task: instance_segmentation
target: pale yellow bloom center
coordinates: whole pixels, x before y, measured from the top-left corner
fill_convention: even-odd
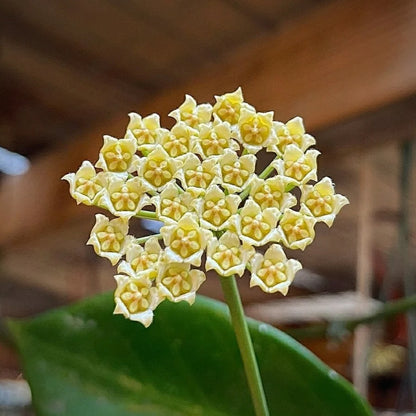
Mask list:
[[[136,257],[130,262],[131,266],[135,272],[147,271],[149,269],[154,266],[158,259],[158,254],[156,253],[149,253],[145,251],[143,251]]]
[[[270,132],[270,128],[266,125],[257,117],[253,117],[252,119],[245,123],[241,125],[240,130],[242,140],[246,143],[252,145],[262,145],[265,140],[269,137]]]
[[[306,223],[303,218],[294,218],[293,221],[284,223],[282,227],[287,239],[290,244],[296,241],[299,241],[304,239],[310,237],[310,235]]]
[[[128,168],[132,158],[132,154],[128,150],[124,149],[122,145],[117,143],[105,150],[104,155],[103,155],[107,165],[108,169],[113,172],[125,172]]]
[[[185,176],[188,186],[206,189],[209,185],[213,179],[213,174],[205,170],[201,164],[194,169],[190,169],[185,172]]]
[[[86,196],[91,200],[92,200],[99,191],[104,188],[94,179],[96,178],[85,178],[79,177],[81,178],[77,178],[75,186],[76,191]]]
[[[219,117],[223,121],[227,121],[232,125],[237,123],[239,119],[240,115],[240,109],[241,105],[240,102],[233,102],[229,100],[224,100],[215,108],[215,112]]]
[[[181,203],[180,197],[176,197],[172,199],[165,198],[161,200],[161,215],[165,216],[177,221],[188,211],[187,207]]]
[[[304,158],[301,158],[295,161],[291,160],[289,160],[285,161],[285,173],[287,176],[297,180],[297,181],[301,181],[311,170],[312,168],[305,162]]]
[[[181,111],[181,118],[185,123],[191,127],[196,127],[199,123],[199,119],[198,115],[192,112],[183,111],[182,113]]]
[[[133,314],[145,311],[149,308],[150,304],[149,299],[150,291],[148,287],[139,283],[130,282],[126,284],[119,296],[131,314]]]
[[[179,227],[174,233],[170,246],[172,250],[183,258],[186,258],[194,254],[199,251],[201,247],[199,241],[199,236],[198,231],[193,229],[189,230],[184,229]]]
[[[291,135],[289,131],[288,131],[283,130],[278,133],[278,148],[283,154],[286,147],[291,144],[297,145],[300,149],[302,146],[303,139],[302,135],[297,134],[295,135]]]
[[[221,199],[217,201],[210,200],[206,201],[204,205],[203,219],[217,227],[224,223],[231,215],[231,211],[228,208],[225,199]]]
[[[322,196],[317,190],[314,190],[308,197],[305,203],[310,210],[313,214],[313,215],[317,217],[331,214],[333,210],[333,196],[329,195]]]
[[[272,263],[272,261],[266,258],[262,263],[258,271],[257,270],[257,275],[268,287],[272,287],[281,282],[286,281],[287,277],[285,272],[286,268],[285,264],[282,262]]]
[[[224,149],[228,148],[229,144],[227,139],[219,136],[213,130],[209,135],[201,140],[201,146],[206,156],[220,155],[224,153]]]
[[[222,168],[223,179],[225,183],[240,187],[244,185],[250,175],[249,171],[243,168],[241,162],[237,161],[230,165],[223,165]]]
[[[191,290],[192,286],[189,271],[183,270],[172,267],[167,269],[165,273],[165,277],[162,278],[162,284],[176,297],[187,293]]]
[[[111,200],[116,210],[119,211],[125,210],[128,211],[132,211],[136,209],[140,196],[137,192],[131,191],[130,190],[127,185],[123,185],[118,192],[114,192],[111,196]]]
[[[107,252],[114,252],[118,253],[121,249],[121,245],[124,239],[124,234],[120,232],[114,227],[108,224],[103,230],[96,233],[98,239],[101,247],[102,251]]]
[[[150,130],[146,128],[136,128],[131,130],[133,134],[136,139],[139,146],[147,144],[155,144],[157,140],[156,139],[156,132]]]
[[[223,270],[227,270],[237,265],[241,264],[240,253],[239,248],[235,247],[230,248],[223,244],[220,244],[217,248],[215,253],[212,256],[214,260],[218,263]]]
[[[276,208],[280,208],[281,200],[283,196],[282,192],[278,190],[274,190],[266,183],[254,194],[253,198],[260,206],[263,209],[275,207]]]
[[[172,172],[170,167],[168,161],[164,160],[160,160],[148,159],[146,162],[144,170],[144,178],[155,187],[159,187],[164,185],[171,180],[173,176],[173,172]]]
[[[270,232],[271,228],[269,224],[265,222],[261,214],[259,214],[254,217],[248,216],[244,216],[242,219],[242,234],[255,240],[260,241]]]
[[[165,137],[163,141],[163,147],[171,157],[177,157],[183,155],[189,151],[189,138],[182,136],[178,137],[172,133],[168,133]]]

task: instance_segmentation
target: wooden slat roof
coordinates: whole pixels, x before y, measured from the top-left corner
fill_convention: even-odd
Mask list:
[[[124,1],[106,0],[78,0],[53,2],[46,0],[29,0],[22,2],[11,0],[0,0],[1,46],[0,73],[1,108],[5,113],[0,119],[0,146],[31,156],[43,148],[61,142],[86,128],[108,118],[112,115],[130,111],[156,92],[191,77],[195,78],[206,66],[217,62],[242,45],[290,21],[292,16],[299,15],[320,3],[312,0],[283,1],[221,0],[199,1],[167,0]],[[30,122],[30,133],[21,127],[21,120],[28,117]]]

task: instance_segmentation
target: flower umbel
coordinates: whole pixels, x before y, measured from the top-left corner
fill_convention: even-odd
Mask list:
[[[206,271],[213,270],[229,282],[233,275],[243,276],[247,270],[251,275],[250,286],[257,286],[267,293],[281,292],[285,296],[297,272],[302,267],[299,261],[287,258],[282,247],[304,250],[315,238],[314,226],[319,221],[331,226],[340,209],[349,202],[346,197],[335,193],[331,179],[326,177],[317,182],[317,150],[309,148],[315,144],[315,139],[306,132],[301,117],[296,117],[287,122],[275,121],[273,112],[260,112],[244,101],[242,91],[240,87],[236,91],[215,97],[216,104],[199,104],[188,94],[180,107],[169,114],[177,123],[169,130],[160,126],[160,117],[156,113],[145,117],[131,112],[125,136],[122,140],[106,135],[95,167],[86,160],[76,172],[62,177],[69,182],[71,195],[77,202],[106,209],[116,218],[111,219],[98,213],[88,242],[99,256],[108,258],[117,268],[114,312],[149,326],[153,319],[153,310],[164,300],[194,302],[197,291],[206,278],[204,271],[196,269],[203,265]],[[158,220],[161,224],[160,234],[137,238],[128,234],[130,222],[140,218]],[[264,166],[264,152],[272,152],[277,156],[269,166]]]

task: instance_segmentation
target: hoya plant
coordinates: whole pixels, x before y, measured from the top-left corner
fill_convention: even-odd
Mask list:
[[[42,338],[48,325],[56,331],[50,352],[66,354],[73,365],[85,359],[97,364],[97,376],[86,363],[86,379],[94,382],[63,393],[65,412],[50,413],[42,403],[51,387],[40,388],[31,376],[39,377],[39,370],[30,365],[29,377],[40,414],[88,414],[75,412],[81,398],[98,414],[172,414],[201,415],[251,414],[370,415],[367,406],[341,377],[327,368],[302,347],[272,327],[250,323],[254,346],[237,288],[236,277],[250,279],[250,286],[257,286],[266,293],[286,295],[302,263],[286,256],[285,249],[304,250],[315,238],[314,226],[320,221],[331,227],[335,217],[348,200],[335,192],[331,178],[318,179],[315,139],[306,132],[301,117],[296,117],[285,123],[274,120],[274,112],[260,112],[244,101],[242,90],[215,96],[215,104],[199,104],[188,94],[183,104],[169,114],[176,121],[171,129],[161,127],[158,113],[145,117],[132,112],[123,138],[105,137],[96,162],[84,161],[78,171],[64,176],[77,203],[102,208],[110,214],[98,213],[88,241],[98,255],[107,259],[115,266],[114,314],[121,314],[133,323],[110,317],[108,297],[101,297],[26,324],[12,323],[11,327],[23,353],[28,353],[26,334]],[[200,297],[192,309],[183,305],[195,303],[196,293],[205,280],[216,276],[220,280],[235,335],[231,336],[226,309],[215,302]],[[129,232],[131,223],[139,219],[156,220],[161,224],[159,233],[137,237]],[[106,413],[104,404],[91,399],[98,384],[103,389],[117,390],[103,401],[111,401]],[[66,314],[77,320],[64,323]],[[50,380],[59,382],[59,370]],[[272,163],[262,166],[271,153]]]

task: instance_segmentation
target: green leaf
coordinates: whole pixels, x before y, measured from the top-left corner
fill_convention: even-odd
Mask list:
[[[226,305],[200,296],[192,307],[184,303],[176,304],[165,302],[156,310],[154,323],[147,329],[137,323],[112,315],[113,301],[111,294],[105,294],[27,321],[10,321],[9,326],[21,356],[25,374],[32,388],[34,406],[39,416],[69,416],[166,415],[173,416],[196,415],[225,416],[254,414],[233,329],[230,325]],[[354,391],[351,385],[293,339],[268,325],[250,320],[250,328],[269,405],[271,415],[308,416],[352,416],[372,415],[369,407]]]

